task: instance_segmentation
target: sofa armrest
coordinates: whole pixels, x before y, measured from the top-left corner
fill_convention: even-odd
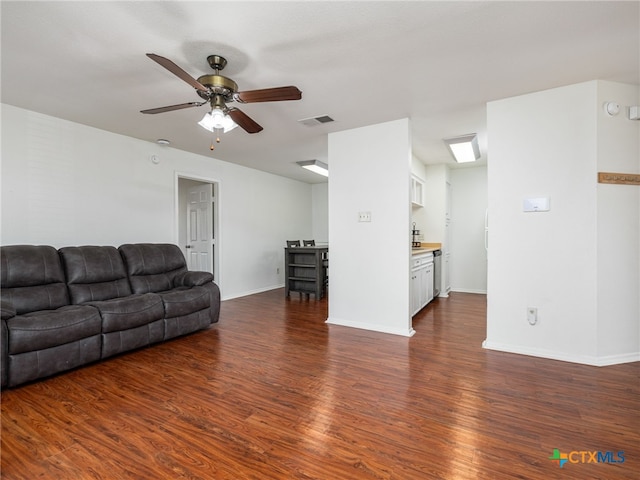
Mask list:
[[[17,314],[16,310],[10,302],[3,300],[1,302],[0,300],[1,315],[1,319],[3,320],[7,320],[13,317]]]
[[[213,282],[214,278],[212,274],[208,272],[196,271],[188,271],[176,276],[174,280],[174,287],[189,287],[205,285],[205,284]]]

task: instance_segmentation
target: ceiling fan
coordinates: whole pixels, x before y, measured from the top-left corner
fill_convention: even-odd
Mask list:
[[[226,66],[227,61],[224,57],[217,55],[211,55],[207,57],[207,61],[215,73],[200,76],[197,80],[169,59],[148,52],[147,56],[196,89],[197,93],[204,101],[200,102],[190,102],[174,105],[144,110],[140,113],[147,114],[154,114],[211,104],[211,111],[200,124],[209,130],[220,129],[227,131],[228,126],[225,120],[229,118],[247,132],[251,134],[260,132],[264,128],[246,114],[237,108],[226,106],[229,102],[250,103],[293,100],[300,100],[303,94],[296,86],[290,86],[244,91],[238,91],[238,86],[233,80],[218,73]]]

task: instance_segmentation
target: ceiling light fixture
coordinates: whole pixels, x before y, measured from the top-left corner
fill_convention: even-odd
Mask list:
[[[197,123],[208,131],[216,134],[216,143],[220,143],[219,131],[222,130],[223,133],[227,133],[238,126],[228,114],[228,110],[225,105],[223,97],[220,95],[216,95],[211,101],[211,111],[205,114],[201,121]],[[209,150],[214,150],[213,138]]]
[[[461,163],[466,163],[475,161],[481,158],[477,139],[477,135],[474,133],[456,137],[444,139],[444,141],[456,162]]]
[[[314,159],[315,160],[310,160],[300,161],[296,162],[298,165],[315,173],[328,177],[328,165],[318,160]]]
[[[221,129],[225,134],[237,127],[237,124],[233,121],[229,115],[224,113],[224,111],[218,108],[214,108],[204,116],[198,124],[210,132]]]

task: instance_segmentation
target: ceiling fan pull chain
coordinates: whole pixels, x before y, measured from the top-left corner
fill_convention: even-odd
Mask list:
[[[215,149],[214,142],[214,136],[215,138],[215,143],[219,143],[221,142],[220,137],[220,133],[221,129],[215,128],[212,131],[212,137],[210,147],[211,152]]]

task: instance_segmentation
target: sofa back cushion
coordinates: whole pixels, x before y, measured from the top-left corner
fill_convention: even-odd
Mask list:
[[[69,303],[63,268],[57,250],[50,246],[22,245],[13,245],[0,247],[0,284],[3,301],[8,301],[19,315],[40,310],[56,309]]]
[[[118,250],[112,246],[81,246],[77,247],[63,247],[59,251],[66,274],[67,282],[71,303],[76,304],[92,301],[102,301],[131,295],[131,290],[122,258]]]
[[[171,244],[126,244],[119,247],[120,252],[124,260],[131,287],[134,293],[160,292],[170,290],[176,286],[176,277],[181,278],[187,270],[185,258],[178,246]]]

